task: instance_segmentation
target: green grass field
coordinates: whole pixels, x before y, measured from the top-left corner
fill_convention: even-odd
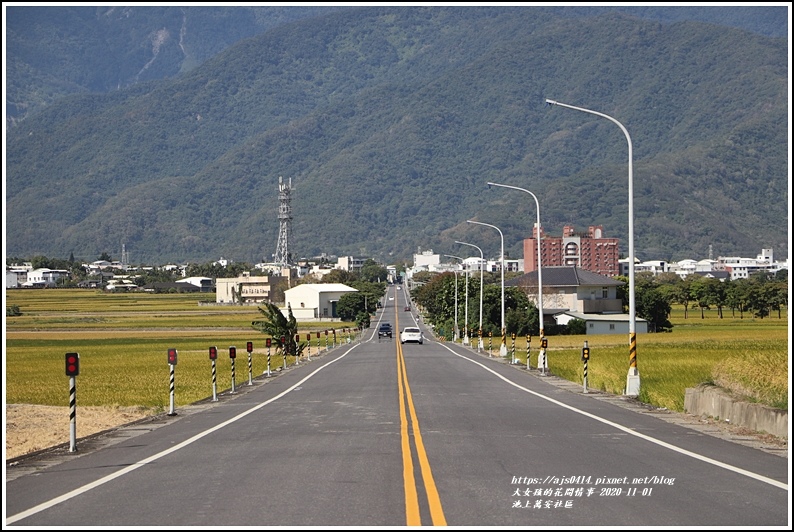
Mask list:
[[[198,305],[202,301],[212,300],[212,294],[109,294],[93,290],[6,290],[6,306],[17,305],[23,315],[6,318],[6,404],[68,405],[69,380],[64,371],[64,355],[68,352],[80,352],[80,374],[77,378],[78,403],[87,406],[140,406],[167,409],[170,403],[168,348],[178,348],[178,362],[175,368],[175,405],[188,404],[212,396],[209,346],[217,346],[216,375],[218,392],[231,388],[231,363],[228,346],[236,346],[235,373],[236,387],[248,382],[247,341],[253,342],[252,374],[259,377],[267,368],[266,337],[250,327],[251,321],[262,318],[256,307]],[[703,383],[715,383],[755,401],[779,408],[788,409],[789,357],[789,327],[787,314],[762,319],[726,317],[720,320],[715,311],[707,311],[704,319],[692,311],[686,320],[680,307],[670,316],[675,328],[669,333],[637,335],[637,365],[641,379],[640,401],[682,412],[685,389]],[[619,394],[625,389],[629,355],[627,335],[549,336],[547,364],[551,373],[580,384],[584,375],[580,352],[586,339],[589,345],[588,388]],[[352,327],[351,323],[322,322],[301,324],[301,339],[310,332],[312,355],[325,347],[324,329],[336,328],[338,341],[347,341],[340,329]],[[526,340],[519,336],[515,345],[517,358],[526,363]],[[536,368],[539,340],[536,336],[530,344],[530,364]],[[271,350],[271,371],[283,365],[283,359]],[[494,339],[493,349],[498,353],[499,339]],[[512,352],[512,339],[507,339],[508,352]]]

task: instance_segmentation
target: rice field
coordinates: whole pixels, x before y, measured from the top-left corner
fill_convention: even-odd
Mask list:
[[[234,368],[235,387],[247,384],[249,377],[247,342],[253,342],[250,376],[257,377],[267,371],[269,357],[271,372],[284,365],[284,359],[275,348],[266,348],[266,336],[249,325],[262,316],[255,306],[232,306],[198,305],[214,294],[108,294],[94,290],[61,289],[55,290],[6,290],[6,306],[17,305],[23,315],[6,317],[5,338],[5,379],[7,404],[67,405],[69,400],[69,379],[65,374],[65,353],[74,351],[80,354],[80,372],[76,380],[76,392],[80,406],[133,406],[154,407],[164,411],[170,407],[170,366],[167,359],[168,348],[177,348],[178,358],[174,370],[174,405],[186,405],[212,396],[212,362],[209,357],[209,346],[216,346],[218,354],[215,364],[216,389],[219,393],[232,387],[232,361],[229,355],[229,346],[237,347]],[[337,343],[352,341],[351,323],[319,322],[302,324],[300,334],[303,342],[311,335],[309,356],[318,354],[326,345],[325,330],[336,329]],[[285,363],[292,365],[296,359],[290,355]],[[328,341],[332,346],[333,334],[329,332]]]
[[[703,383],[716,384],[748,400],[788,410],[789,366],[789,329],[787,316],[758,319],[719,318],[714,310],[712,315],[683,318],[683,309],[674,309],[671,321],[674,326],[671,333],[637,334],[637,365],[641,382],[639,401],[683,412],[685,390]],[[629,335],[573,335],[548,337],[547,365],[551,373],[573,382],[583,383],[584,367],[581,354],[586,339],[590,350],[588,365],[588,388],[618,394],[625,390],[629,365]],[[517,338],[516,352],[521,362],[526,363],[526,340]],[[536,368],[539,343],[536,337],[530,344],[530,364]]]
[[[217,346],[216,381],[218,393],[231,387],[231,363],[228,346],[236,346],[235,386],[247,383],[249,374],[246,342],[252,341],[251,374],[257,377],[267,370],[268,351],[263,334],[250,327],[251,321],[262,318],[256,307],[203,305],[199,303],[213,300],[213,294],[109,294],[96,290],[6,290],[6,306],[17,305],[23,315],[6,317],[5,337],[6,347],[5,367],[6,403],[68,405],[69,380],[64,371],[65,352],[80,353],[80,375],[76,378],[79,403],[86,406],[141,406],[168,409],[170,369],[166,353],[171,347],[178,349],[178,362],[175,368],[175,405],[188,404],[212,396],[209,346]],[[761,404],[788,409],[789,355],[789,326],[787,314],[760,319],[717,316],[716,311],[707,311],[704,319],[691,311],[687,320],[679,307],[672,314],[673,332],[637,335],[637,366],[641,378],[640,401],[682,412],[685,389],[703,383],[714,383]],[[628,335],[548,336],[547,365],[552,374],[581,384],[584,366],[580,356],[585,339],[589,345],[588,388],[618,394],[624,392],[629,365]],[[347,339],[340,329],[353,327],[351,323],[321,322],[302,324],[301,337],[311,333],[311,354],[325,347],[325,330],[336,327],[339,343]],[[527,338],[519,336],[515,341],[516,357],[526,364]],[[530,341],[530,363],[537,368],[539,338]],[[270,370],[283,366],[284,360],[272,348]],[[494,353],[498,353],[499,339],[493,338]],[[512,354],[512,338],[507,339],[508,352]]]

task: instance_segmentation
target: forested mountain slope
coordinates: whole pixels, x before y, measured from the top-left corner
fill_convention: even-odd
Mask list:
[[[627,142],[618,127],[603,118],[543,104],[546,97],[611,115],[625,125],[632,138],[636,253],[641,260],[704,257],[712,244],[715,254],[754,256],[763,247],[787,256],[788,93],[787,40],[696,22],[665,24],[614,14],[584,18],[561,17],[552,10],[519,8],[379,8],[350,9],[279,26],[236,44],[175,79],[150,81],[106,94],[77,95],[61,100],[8,131],[6,180],[7,254],[91,257],[126,246],[135,262],[206,261],[222,256],[245,261],[269,260],[277,242],[278,177],[292,178],[294,255],[307,257],[320,252],[374,256],[386,262],[408,257],[419,248],[453,249],[455,239],[478,243],[491,256],[498,254],[499,237],[465,222],[471,218],[500,226],[510,256],[521,256],[521,239],[531,234],[536,209],[530,196],[512,191],[486,189],[485,182],[494,181],[529,189],[539,197],[544,231],[559,236],[563,225],[603,225],[607,235],[621,238],[621,252],[627,253]]]

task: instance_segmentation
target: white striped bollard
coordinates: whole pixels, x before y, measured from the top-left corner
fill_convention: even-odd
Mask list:
[[[70,382],[69,386],[70,390],[69,404],[70,412],[69,416],[70,422],[70,452],[76,452],[76,386],[76,377],[79,373],[79,353],[66,353],[65,358],[65,363],[66,375],[70,378]]]
[[[247,342],[248,365],[248,385],[250,386],[253,384],[252,379],[252,354],[253,346],[251,341]]]
[[[231,394],[236,393],[235,388],[235,369],[236,347],[231,345],[229,348],[229,354],[231,362]]]
[[[584,341],[584,346],[582,350],[583,370],[583,393],[588,393],[587,387],[588,367],[588,363],[590,356],[590,352],[587,340]]]
[[[218,401],[217,394],[216,366],[217,352],[217,347],[212,345],[209,349],[209,357],[211,361],[212,365],[212,389],[213,397],[212,401],[214,402]]]
[[[267,356],[267,368],[265,373],[269,378],[271,375],[271,342],[272,342],[271,338],[267,338],[266,341],[266,346],[268,351]]]
[[[170,369],[170,412],[166,415],[172,416],[176,415],[175,408],[175,366],[177,363],[177,350],[174,348],[168,348],[168,362]]]

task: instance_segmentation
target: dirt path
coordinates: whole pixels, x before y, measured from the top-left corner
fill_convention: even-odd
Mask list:
[[[16,404],[6,405],[6,425],[5,429],[6,441],[6,460],[62,444],[70,444],[70,430],[69,407]],[[135,421],[156,414],[157,410],[132,407],[79,407],[76,411],[75,423],[77,439],[81,438]]]

